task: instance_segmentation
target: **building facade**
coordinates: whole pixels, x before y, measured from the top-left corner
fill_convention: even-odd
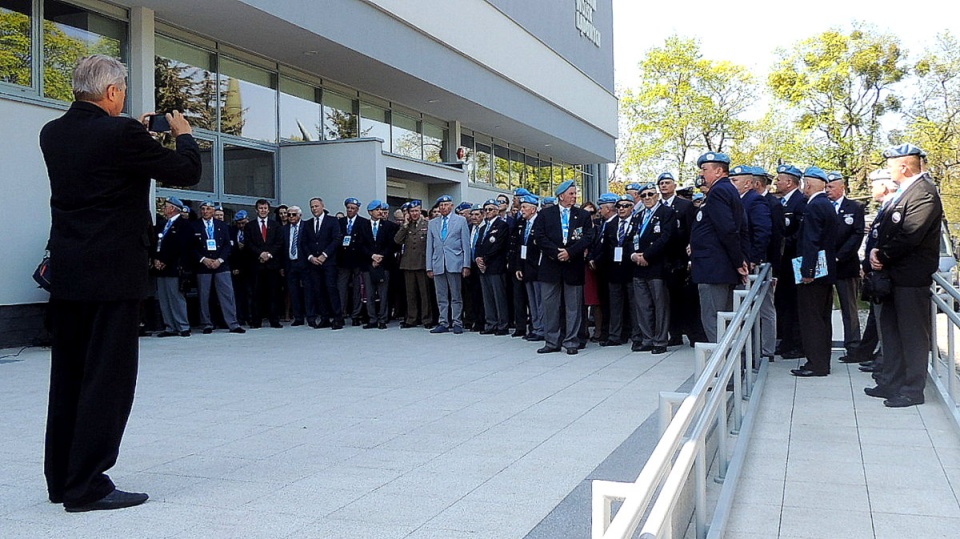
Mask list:
[[[190,203],[211,198],[224,204],[228,217],[260,198],[306,208],[309,197],[322,196],[332,214],[342,209],[343,198],[382,199],[394,206],[414,197],[429,202],[442,194],[477,203],[521,186],[543,195],[568,178],[581,183],[584,199],[594,199],[606,185],[606,163],[614,161],[618,103],[614,97],[611,0],[206,0],[202,2],[187,0],[0,0],[0,117],[6,127],[0,149],[0,184],[7,200],[8,227],[0,227],[0,240],[9,250],[0,279],[0,347],[33,342],[47,297],[29,278],[42,254],[49,229],[49,187],[38,144],[40,127],[66,110],[71,100],[70,75],[76,59],[95,52],[121,57],[129,67],[127,112],[133,117],[147,111],[185,110],[203,150],[204,172],[200,184],[187,190],[155,186],[156,201],[173,194]]]

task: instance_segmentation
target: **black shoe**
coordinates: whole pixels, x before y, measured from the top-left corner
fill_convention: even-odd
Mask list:
[[[644,346],[641,343],[637,342],[633,342],[631,345],[631,351],[638,352],[642,350],[640,349]]]
[[[212,334],[213,330],[213,328],[206,327],[208,328],[203,328],[202,333],[206,335],[208,334]]]
[[[243,334],[247,331],[243,328],[238,326],[234,328],[229,330],[230,333],[239,334]]]
[[[578,344],[577,349],[580,350],[585,349],[587,345],[585,341],[582,341]]]
[[[779,355],[784,359],[797,359],[804,358],[805,354],[801,351],[797,350],[790,350],[792,351],[787,351]]]
[[[271,322],[270,327],[273,328],[283,328],[284,326],[279,322]]]
[[[479,332],[480,335],[490,335],[495,334],[496,330],[492,329],[484,329],[480,331]]]
[[[191,335],[191,331],[189,330],[185,330],[187,331],[183,331],[179,332],[179,336],[182,337],[190,337]]]
[[[616,346],[620,346],[623,344],[619,341],[615,340],[608,340],[598,343],[602,347]]]
[[[162,338],[165,337],[177,336],[180,334],[176,332],[165,331],[165,330],[156,334],[156,337]]]
[[[876,366],[876,364],[875,360],[872,360],[868,361],[861,362],[858,364],[862,367],[867,367],[872,368]]]
[[[871,373],[878,372],[877,368],[873,366],[861,366],[857,369],[861,372],[867,373]]]
[[[438,334],[445,333],[449,331],[447,327],[443,325],[438,325],[434,327],[430,330],[431,335],[432,334]]]
[[[668,343],[668,346],[681,346],[683,343],[682,337],[678,337],[676,338],[670,339]]]
[[[415,325],[404,322],[401,322],[399,326],[402,329],[406,329],[414,327],[414,326]]]
[[[578,353],[578,348],[576,347],[571,347],[565,349],[567,355],[577,355]]]
[[[300,326],[304,325],[304,321],[300,320],[296,320],[290,325],[293,327]]]
[[[387,329],[387,327],[386,323],[382,322],[380,322],[377,324],[377,328],[382,330],[383,329]]]
[[[504,329],[500,330],[497,330],[495,333],[496,336],[505,336],[510,335],[510,333],[508,329]],[[518,335],[513,335],[516,336]]]
[[[350,324],[354,327],[360,326],[361,324],[361,322],[359,318],[353,318],[352,320],[352,324]]]
[[[259,329],[262,327],[261,323],[251,323],[249,327],[252,329]]]
[[[452,332],[456,335],[460,335],[462,334],[464,330],[462,326],[460,325],[454,325],[452,329]]]
[[[425,323],[423,326],[425,329],[432,330],[436,325],[437,324],[429,323]]]
[[[886,407],[895,408],[900,408],[923,404],[924,400],[923,398],[915,399],[902,395],[897,395],[884,401],[883,403]]]
[[[560,352],[560,348],[554,348],[547,346],[545,346],[537,350],[537,354],[541,354]]]
[[[654,346],[651,351],[652,354],[662,354],[667,352],[667,347],[663,346]]]
[[[329,320],[320,320],[316,325],[317,328],[320,329],[332,327],[331,321]],[[342,325],[342,321],[340,321],[341,327]]]
[[[852,355],[848,354],[841,357],[840,357],[838,361],[842,363],[859,363],[860,359]]]
[[[888,388],[883,387],[878,385],[874,387],[868,387],[864,388],[864,393],[869,396],[877,398],[890,399],[897,397],[898,393]]]
[[[377,323],[373,322],[372,322],[362,325],[363,329],[373,329],[377,328]]]
[[[511,336],[515,338],[518,337],[522,338],[526,336],[527,332],[520,330],[516,330]]]
[[[544,337],[542,335],[538,335],[534,334],[530,333],[532,334],[527,334],[523,339],[530,342],[535,342],[544,341]]]
[[[648,352],[653,350],[655,348],[651,345],[641,345],[638,350],[638,351],[643,352]]]
[[[66,512],[83,512],[101,510],[112,510],[130,507],[142,504],[150,497],[144,493],[131,493],[115,489],[111,493],[97,501],[78,506],[70,507],[65,507]]]
[[[824,373],[818,372],[811,370],[802,368],[800,369],[792,369],[791,372],[794,376],[799,377],[825,377],[830,373]]]

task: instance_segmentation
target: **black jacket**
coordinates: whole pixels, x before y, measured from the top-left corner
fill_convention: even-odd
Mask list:
[[[337,256],[339,268],[370,270],[370,258],[373,240],[369,219],[357,215],[354,219],[354,224],[348,233],[347,229],[348,219],[344,217],[339,219],[340,231],[342,240]],[[343,244],[349,236],[349,245]]]
[[[860,274],[860,267],[859,250],[865,234],[865,209],[863,204],[845,197],[840,205],[838,213],[839,223],[836,233],[837,279],[859,278]]]
[[[824,251],[827,264],[827,275],[817,278],[816,282],[834,283],[837,277],[836,252],[836,233],[839,226],[839,220],[832,204],[824,193],[815,196],[805,204],[804,215],[798,234],[797,256],[802,258],[801,265],[801,277],[805,278],[814,277],[820,250]]]
[[[677,222],[676,212],[669,207],[661,204],[654,212],[645,228],[643,224],[644,209],[636,214],[635,233],[631,239],[633,244],[633,252],[642,253],[649,266],[641,266],[634,263],[634,276],[641,279],[666,279],[669,269],[667,261],[672,238],[676,232]]]
[[[268,216],[266,222],[267,235],[264,241],[259,216],[254,215],[246,226],[245,235],[251,258],[251,265],[254,271],[265,270],[278,270],[284,268],[283,256],[284,252],[282,225]],[[263,252],[269,252],[272,258],[265,262],[260,262],[259,258]]]
[[[216,219],[212,219],[213,231],[213,239],[216,245],[214,249],[209,249],[207,244],[208,236],[205,222],[201,219],[191,223],[193,230],[193,262],[197,273],[218,273],[231,270],[229,262],[232,252],[232,244],[230,232],[227,224]],[[215,270],[210,269],[200,262],[201,258],[222,259],[223,263]]]
[[[301,248],[306,254],[308,258],[312,256],[317,257],[325,253],[327,258],[324,264],[336,265],[338,250],[342,243],[342,237],[339,221],[334,217],[325,213],[319,227],[319,232],[315,231],[317,218],[315,217],[305,221],[304,228],[301,233]]]
[[[541,252],[532,229],[539,217],[536,217],[528,235],[526,232],[526,225],[527,221],[523,219],[516,219],[520,223],[513,228],[511,245],[510,262],[511,271],[521,271],[523,275],[523,282],[531,282],[537,280],[538,276],[541,256]],[[524,253],[523,246],[526,246],[525,258],[521,257]]]
[[[478,241],[474,255],[484,261],[485,267],[484,274],[489,275],[504,274],[507,270],[510,235],[509,226],[504,219],[498,218],[491,223],[484,221],[480,228]]]
[[[566,245],[563,241],[560,206],[556,205],[540,211],[534,226],[534,233],[542,254],[541,263],[538,274],[538,280],[545,282],[562,282],[569,285],[583,285],[585,280],[585,262],[584,252],[593,244],[594,234],[592,219],[588,212],[576,206],[570,208]],[[571,258],[562,263],[557,257],[560,249],[566,249]]]
[[[889,273],[894,286],[911,287],[929,287],[932,282],[932,274],[937,271],[939,263],[940,229],[943,216],[942,202],[935,186],[929,176],[925,175],[913,183],[897,198],[891,201],[881,217],[877,241],[878,259]]]
[[[597,266],[603,268],[602,273],[607,280],[612,283],[622,284],[632,282],[635,264],[631,262],[630,257],[634,251],[635,237],[642,218],[642,212],[628,217],[624,230],[624,236],[621,243],[620,236],[621,217],[617,216],[605,226],[602,240],[599,244],[599,255],[596,260]],[[620,262],[615,261],[615,257],[618,247],[622,248]]]

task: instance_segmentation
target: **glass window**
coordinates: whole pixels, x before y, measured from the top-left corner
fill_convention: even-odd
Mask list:
[[[215,175],[213,155],[213,142],[196,137],[195,138],[200,148],[201,158],[202,173],[200,181],[197,185],[184,188],[158,182],[158,187],[170,189],[181,189],[193,191],[200,191],[214,194],[215,190]],[[175,141],[170,135],[163,135],[161,140],[165,146],[171,149],[175,149]]]
[[[9,83],[29,87],[33,84],[32,63],[32,2],[28,0],[0,0],[0,82]]]
[[[423,159],[423,146],[420,133],[418,131],[418,120],[394,112],[391,116],[393,125],[392,134],[392,152],[401,155],[418,159]]]
[[[498,188],[506,190],[510,189],[510,175],[509,150],[505,147],[498,145],[494,145],[494,152],[495,159],[494,168],[494,185]]]
[[[155,107],[158,112],[182,111],[193,127],[216,131],[217,125],[217,104],[219,96],[216,74],[216,59],[213,53],[161,36],[157,34],[155,48]]]
[[[443,162],[447,155],[446,146],[448,131],[445,127],[440,126],[426,122],[422,122],[423,142],[424,155],[423,159],[437,163]]]
[[[224,190],[226,194],[272,199],[276,196],[274,173],[274,153],[267,151],[227,144],[223,148],[223,168]]]
[[[474,148],[474,137],[465,134],[461,134],[460,144],[460,148],[463,153],[461,160],[464,164],[464,168],[467,173],[469,181],[476,182],[476,158]]]
[[[360,109],[360,137],[378,138],[384,141],[387,147],[391,141],[389,112],[387,109],[374,105],[361,102]]]
[[[553,192],[552,176],[552,170],[551,163],[547,161],[540,161],[540,165],[536,189],[535,193],[541,196],[552,196],[549,194]]]
[[[337,93],[324,90],[322,100],[324,139],[330,140],[358,138],[358,131],[356,111],[356,100]]]
[[[538,189],[539,179],[538,177],[540,168],[539,167],[539,159],[535,156],[526,156],[524,177],[524,181],[520,186],[534,193]]]
[[[125,60],[127,47],[126,24],[79,8],[51,0],[46,0],[44,4],[43,45],[44,96],[61,101],[73,102],[72,81],[72,72],[80,58],[93,54],[103,54]]]
[[[524,186],[526,181],[525,158],[524,154],[514,150],[510,150],[510,170],[511,182],[510,189],[512,190]]]
[[[221,129],[222,133],[271,142],[277,142],[277,77],[275,73],[255,67],[227,58],[221,57],[220,67],[222,76],[221,89],[223,93],[221,117]]]
[[[280,77],[280,137],[285,140],[298,141],[315,141],[322,139],[320,96],[319,90],[311,85],[290,79]]]
[[[480,183],[485,183],[489,184],[491,181],[491,165],[492,161],[491,156],[491,147],[487,145],[478,142],[476,145],[476,181]]]

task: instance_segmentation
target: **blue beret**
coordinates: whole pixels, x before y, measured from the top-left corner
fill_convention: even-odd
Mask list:
[[[538,205],[539,203],[539,198],[531,194],[521,196],[521,203],[525,203],[529,204]]]
[[[617,197],[617,202],[629,202],[631,205],[635,203],[632,197],[628,195],[624,194]]]
[[[491,205],[495,206],[499,208],[499,202],[495,199],[488,199],[481,205],[484,207]]]
[[[208,206],[209,207],[214,208],[215,206],[214,202],[209,200],[205,200],[201,203],[200,207]]]
[[[718,152],[709,152],[700,156],[697,161],[697,166],[699,167],[706,163],[723,163],[729,165],[730,163],[730,158],[725,154]]]
[[[803,173],[796,167],[792,165],[787,164],[783,164],[778,166],[776,170],[778,174],[787,174],[798,178],[802,177]]]
[[[449,195],[442,195],[436,199],[435,204],[439,204],[445,202],[451,202],[453,201],[451,196]]]
[[[703,193],[698,192],[698,193],[693,194],[692,199],[695,200],[700,200],[706,197],[705,196]]]
[[[382,203],[379,199],[374,199],[368,203],[367,208],[368,211],[379,209]]]
[[[234,220],[237,221],[242,220],[247,218],[248,216],[247,212],[244,210],[239,210],[235,215]]]
[[[887,159],[896,158],[914,155],[925,158],[927,154],[920,148],[909,143],[889,148],[883,152],[883,157]]]
[[[658,192],[658,185],[652,182],[648,183],[643,185],[637,190],[641,191],[652,190],[657,190]]]
[[[827,172],[827,182],[831,182],[844,179],[843,175],[839,172],[837,171]]]
[[[563,182],[556,188],[555,193],[558,196],[565,192],[570,188],[575,186],[575,180],[567,180]]]
[[[657,179],[657,183],[658,183],[663,180],[667,179],[671,180],[675,180],[671,172],[664,172],[659,175]]]
[[[555,197],[544,197],[542,201],[544,205],[556,205],[557,203],[557,198]]]
[[[380,207],[381,210],[384,210],[389,211],[390,208],[389,203],[385,202],[381,202]]]
[[[641,190],[641,184],[634,182],[635,183],[630,183],[625,186],[625,190],[629,191],[632,190],[637,191]]]
[[[514,191],[514,196],[516,196],[520,197],[532,195],[527,189],[523,188],[519,188]]]
[[[361,205],[360,201],[356,198],[346,198],[344,202],[344,206],[350,205],[351,204],[356,205],[359,207]]]
[[[171,196],[166,199],[166,203],[168,203],[182,210],[186,207],[184,203],[177,197]]]
[[[471,212],[476,211],[482,211],[482,205],[478,204],[475,204],[470,207]]]
[[[216,205],[214,209],[218,211],[224,211],[224,209],[222,205]]]
[[[409,206],[409,208],[422,207],[422,201],[418,199],[415,199],[408,202]]]
[[[614,193],[603,193],[598,199],[598,204],[604,204],[615,203],[619,200],[619,196]]]
[[[454,209],[458,212],[471,209],[473,208],[473,205],[469,202],[463,201]]]
[[[753,175],[758,176],[766,176],[767,174],[766,170],[762,167],[756,166],[752,167]]]
[[[827,183],[828,179],[827,174],[821,169],[819,167],[811,166],[805,169],[803,173],[803,178],[811,178],[818,179]]]
[[[734,167],[730,169],[730,177],[739,176],[753,176],[753,167],[749,167],[746,165],[740,165]]]
[[[402,204],[400,208],[402,210],[408,210],[410,207],[410,202],[406,202]]]

